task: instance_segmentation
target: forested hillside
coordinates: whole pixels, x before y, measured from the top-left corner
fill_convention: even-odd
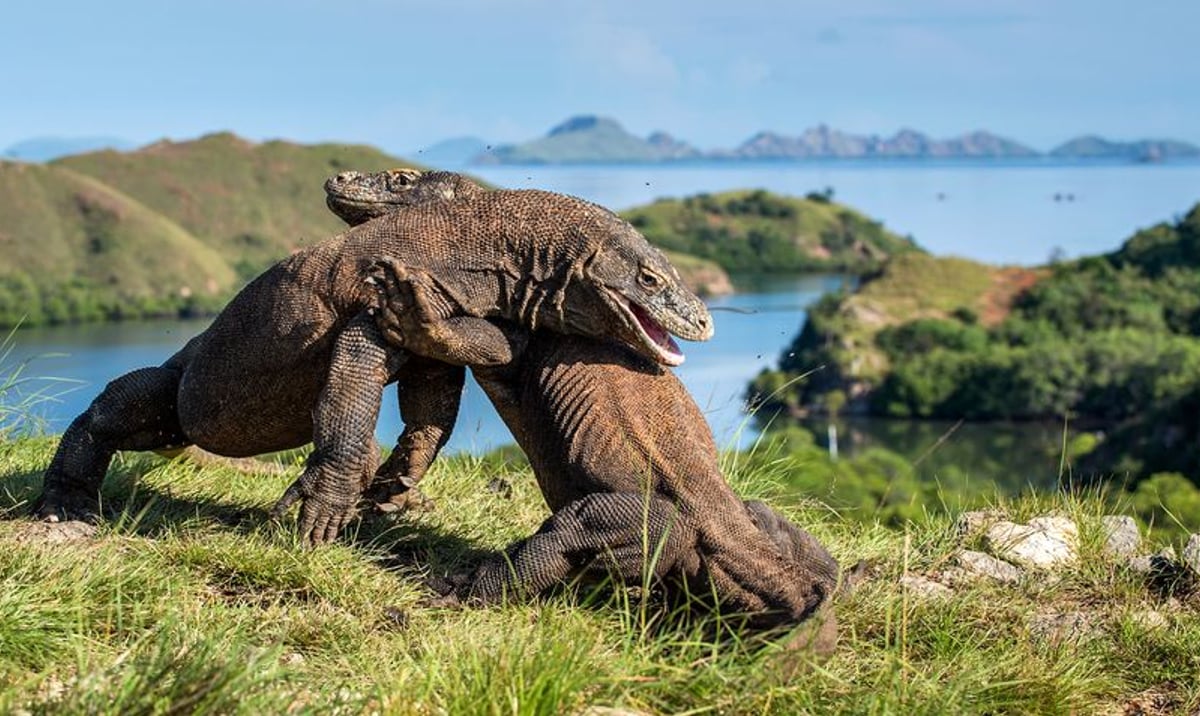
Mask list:
[[[714,260],[730,271],[794,272],[799,271],[843,271],[859,273],[876,268],[891,255],[916,250],[914,243],[887,230],[879,223],[852,209],[833,202],[829,193],[811,193],[805,198],[781,196],[762,190],[744,190],[713,194],[701,194],[681,199],[665,199],[625,212],[626,218],[656,245]]]
[[[844,409],[873,415],[962,419],[1067,419],[1103,426],[1123,425],[1101,450],[1111,458],[1089,460],[1094,469],[1167,470],[1200,470],[1196,463],[1197,423],[1188,413],[1200,388],[1200,208],[1199,204],[1178,220],[1139,231],[1115,252],[1030,271],[998,269],[955,259],[905,256],[891,263],[854,293],[830,297],[813,308],[804,327],[782,358],[779,370],[762,373],[750,389],[771,407],[797,413]],[[784,385],[811,370],[807,378]]]

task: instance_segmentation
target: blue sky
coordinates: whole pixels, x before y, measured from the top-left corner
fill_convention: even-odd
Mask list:
[[[371,143],[400,154],[451,136],[471,134],[499,143],[536,137],[570,114],[595,113],[613,116],[638,135],[662,128],[703,148],[734,146],[762,128],[793,134],[819,122],[856,132],[888,134],[907,126],[945,137],[984,127],[1044,150],[1080,133],[1100,133],[1115,138],[1174,137],[1200,143],[1200,61],[1196,60],[1200,7],[1196,0],[1062,0],[764,1],[398,0],[284,1],[42,0],[5,7],[0,36],[0,148],[29,137],[103,135],[143,142],[229,129],[252,139],[336,140]]]

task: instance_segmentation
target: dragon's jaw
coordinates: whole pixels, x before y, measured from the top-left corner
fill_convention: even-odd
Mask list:
[[[621,318],[625,329],[625,341],[632,348],[661,364],[674,367],[684,364],[685,357],[670,332],[651,316],[645,308],[615,292],[605,291],[605,298]]]
[[[332,212],[353,226],[393,212],[405,204],[400,201],[382,201],[375,199],[358,199],[347,196],[327,192],[326,203]]]

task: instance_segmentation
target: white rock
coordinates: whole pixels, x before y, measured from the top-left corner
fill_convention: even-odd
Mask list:
[[[1137,552],[1141,544],[1141,537],[1136,523],[1131,516],[1123,516],[1109,515],[1101,518],[1102,527],[1105,537],[1104,552],[1111,556],[1125,558],[1133,557]]]
[[[1006,584],[1018,584],[1023,572],[1017,567],[1009,563],[982,552],[963,550],[956,555],[955,560],[959,566],[962,573],[977,580],[983,578]]]
[[[1055,515],[1049,515],[1033,518],[1029,522],[1029,526],[1043,531],[1052,534],[1058,533],[1071,540],[1077,540],[1078,536],[1078,531],[1075,522],[1069,518]]]
[[[1193,573],[1200,574],[1200,534],[1192,534],[1183,550],[1182,556],[1183,562]]]
[[[994,523],[985,534],[985,540],[990,551],[997,556],[1025,567],[1048,569],[1056,566],[1074,563],[1077,558],[1077,530],[1073,521],[1060,517],[1040,517],[1031,520],[1029,525],[1021,525],[1005,521]]]
[[[953,590],[944,585],[922,576],[913,574],[905,574],[900,579],[900,584],[908,591],[919,598],[940,599],[949,597],[953,594]]]

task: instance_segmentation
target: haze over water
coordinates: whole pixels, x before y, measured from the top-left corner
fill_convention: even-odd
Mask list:
[[[1177,216],[1200,200],[1200,164],[1063,163],[1047,160],[1007,161],[868,161],[844,160],[823,162],[687,163],[666,165],[516,166],[470,167],[463,169],[493,184],[510,188],[533,187],[573,194],[618,210],[664,198],[745,188],[761,188],[795,196],[832,186],[835,200],[852,206],[899,234],[913,236],[922,247],[935,254],[952,254],[987,262],[1030,265],[1045,263],[1056,246],[1070,257],[1111,251],[1136,230]]]

